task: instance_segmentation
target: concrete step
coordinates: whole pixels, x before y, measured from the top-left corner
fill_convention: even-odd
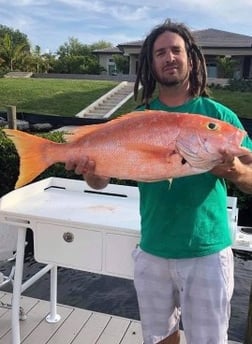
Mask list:
[[[10,72],[4,75],[5,78],[29,78],[34,74],[31,72],[16,72],[12,71],[14,72]]]
[[[134,83],[130,83],[124,81],[109,92],[90,105],[85,109],[79,112],[76,116],[81,117],[103,118],[109,116],[121,106],[123,105],[124,101],[127,101],[132,94],[134,86]]]

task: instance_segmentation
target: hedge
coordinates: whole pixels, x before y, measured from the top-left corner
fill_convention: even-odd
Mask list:
[[[0,197],[14,189],[16,181],[18,177],[19,171],[19,157],[16,150],[14,145],[11,140],[7,138],[0,128]],[[66,171],[63,163],[58,163],[50,167],[34,180],[35,181],[54,176],[55,177],[60,177],[76,179],[82,179],[82,176],[78,176],[72,171]],[[53,132],[51,133],[40,135],[51,140],[59,143],[64,142],[63,133],[61,132]]]

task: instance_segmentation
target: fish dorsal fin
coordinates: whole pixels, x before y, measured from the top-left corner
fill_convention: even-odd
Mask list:
[[[128,118],[132,118],[132,116],[140,116],[148,114],[152,114],[157,111],[153,110],[146,110],[142,111],[135,111],[121,115],[107,122],[98,124],[87,125],[81,126],[71,132],[65,134],[64,137],[67,142],[71,142],[74,141],[79,138],[91,133],[104,127],[109,127],[115,123],[119,123],[124,121]]]
[[[90,125],[87,125],[81,126],[75,129],[70,132],[65,133],[64,137],[67,142],[71,142],[74,141],[79,138],[97,130],[100,126],[102,124],[94,124]]]
[[[133,116],[137,117],[135,116],[152,115],[156,113],[157,113],[157,110],[150,110],[149,109],[140,111],[139,110],[130,112],[119,116],[113,119],[109,122],[105,123],[108,124],[115,121],[118,122],[126,120],[124,119],[132,118]],[[160,113],[163,111],[159,110],[158,112]]]

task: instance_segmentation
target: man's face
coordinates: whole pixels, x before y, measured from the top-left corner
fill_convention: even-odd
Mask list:
[[[172,32],[166,31],[158,37],[154,43],[153,48],[153,59],[152,66],[154,74],[156,79],[159,84],[164,86],[171,87],[177,85],[183,84],[188,80],[191,68],[190,62],[189,62],[185,46],[185,43],[181,36]]]

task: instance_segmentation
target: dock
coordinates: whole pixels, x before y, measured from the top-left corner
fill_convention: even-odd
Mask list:
[[[57,305],[58,314],[62,317],[58,323],[48,323],[45,318],[49,312],[50,306],[50,302],[29,297],[21,296],[21,304],[27,317],[25,320],[20,320],[20,335],[22,344],[87,344],[142,344],[142,338],[140,322],[120,317],[100,313],[78,308],[62,305]],[[11,310],[0,308],[0,344],[11,344]],[[11,293],[0,292],[0,300],[7,303],[11,303]]]
[[[20,338],[22,344],[115,344],[143,344],[140,321],[139,321],[78,308],[59,304],[57,306],[58,313],[61,317],[60,321],[56,323],[49,323],[45,320],[50,308],[50,302],[25,296],[21,296],[21,306],[24,310],[26,316],[26,320],[20,320]],[[0,308],[0,344],[11,344],[11,309]],[[11,300],[12,294],[7,292],[0,292],[0,301],[10,304]],[[181,330],[181,344],[186,344],[183,332]],[[241,344],[237,342],[229,341],[229,344]]]

